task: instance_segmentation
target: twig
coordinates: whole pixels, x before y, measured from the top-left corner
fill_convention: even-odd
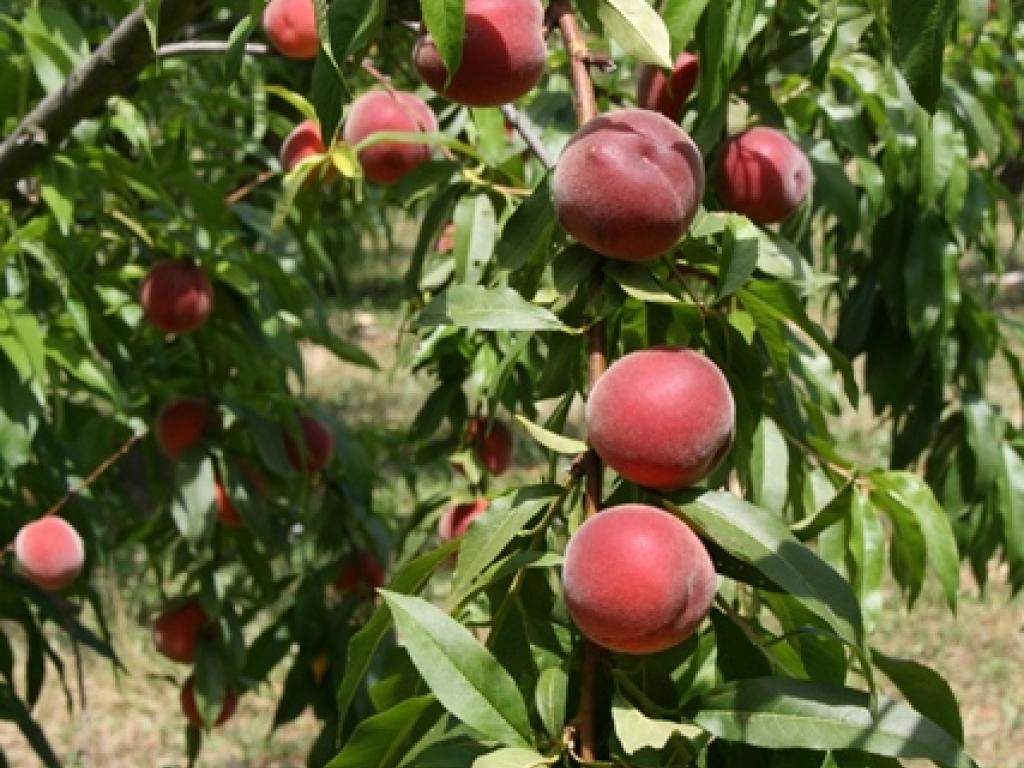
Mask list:
[[[512,104],[504,104],[500,109],[506,120],[519,134],[529,148],[545,168],[550,171],[556,163],[541,140],[534,125],[525,114],[521,112]]]
[[[147,429],[132,436],[110,456],[106,459],[91,473],[84,480],[80,485],[70,490],[57,502],[48,509],[43,516],[50,516],[58,514],[73,498],[92,485],[96,480],[125,455],[140,441],[149,433]]]
[[[263,184],[277,175],[276,171],[268,169],[263,171],[253,179],[232,192],[225,198],[225,202],[230,205],[239,202],[246,197],[257,187]]]
[[[55,151],[78,123],[95,110],[103,106],[108,97],[124,91],[155,57],[145,20],[144,11],[141,7],[125,17],[101,45],[70,74],[60,89],[51,93],[41,100],[0,145],[0,196],[7,196],[22,177],[28,175],[35,166]],[[160,7],[158,28],[160,38],[166,40],[209,6],[209,0],[164,0]]]
[[[559,27],[566,49],[570,56],[571,80],[578,122],[582,125],[597,116],[597,108],[593,85],[588,66],[590,55],[571,6],[568,0],[553,0],[549,10],[551,17]]]

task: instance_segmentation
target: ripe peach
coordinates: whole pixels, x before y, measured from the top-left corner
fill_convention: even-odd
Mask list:
[[[188,261],[173,259],[163,259],[150,267],[140,286],[140,303],[149,322],[164,332],[178,334],[194,331],[206,323],[214,306],[214,293],[212,285],[204,271],[198,266]]]
[[[218,473],[215,477],[215,485],[214,489],[216,513],[219,521],[227,527],[240,528],[245,523],[227,492]],[[264,493],[265,485],[261,473],[247,462],[240,462],[239,467],[253,489],[258,493]]]
[[[184,451],[199,441],[206,429],[216,423],[216,414],[210,404],[204,401],[191,399],[176,399],[165,404],[158,413],[154,430],[157,443],[161,450],[171,459],[177,460]]]
[[[334,447],[334,436],[330,430],[313,417],[305,415],[298,418],[303,441],[302,448],[288,432],[284,432],[285,448],[287,457],[292,466],[297,470],[312,474],[321,470],[328,464],[332,456]]]
[[[443,513],[439,521],[439,537],[442,542],[448,542],[463,535],[467,530],[470,524],[486,510],[489,505],[488,498],[479,498],[474,501],[451,506]]]
[[[554,172],[553,193],[557,217],[562,226],[582,243],[607,257],[629,261],[648,261],[668,251],[684,233],[697,212],[703,194],[704,176],[703,160],[695,144],[681,128],[663,115],[647,110],[634,108],[614,111],[600,115],[584,125],[566,146]]]
[[[334,582],[335,589],[340,593],[346,593],[365,590],[372,591],[386,584],[386,575],[380,564],[373,555],[366,551],[362,551],[346,559]]]
[[[510,465],[513,445],[513,438],[511,432],[504,422],[497,420],[489,423],[489,419],[482,417],[472,417],[467,426],[466,439],[473,447],[480,462],[489,473],[496,476],[506,471]]]
[[[273,47],[286,57],[296,59],[311,59],[317,56],[319,44],[313,0],[270,0],[264,11],[263,18],[263,29]]]
[[[79,533],[65,519],[50,515],[30,522],[21,527],[15,539],[14,548],[16,562],[19,570],[27,579],[45,590],[54,591],[60,590],[72,583],[82,571],[85,559],[85,545]]]
[[[661,68],[648,64],[641,65],[638,71],[637,102],[639,107],[660,112],[674,122],[678,122],[684,105],[695,86],[699,73],[699,60],[694,54],[684,51],[677,57],[669,79]]]
[[[516,100],[532,89],[539,81],[544,72],[547,51],[543,35],[544,10],[539,0],[465,0],[465,31],[460,65],[449,82],[447,70],[435,44],[429,35],[423,35],[417,43],[413,53],[414,64],[422,80],[437,93],[454,102],[472,106],[497,106]]]
[[[607,509],[586,521],[569,540],[563,566],[563,582],[566,605],[573,620],[585,636],[595,643],[613,651],[635,654],[652,653],[672,647],[691,635],[708,613],[716,591],[716,576],[711,559],[699,538],[679,519],[661,509],[641,504],[625,504]]]
[[[319,125],[314,119],[307,119],[296,126],[285,139],[280,150],[280,162],[284,172],[288,173],[303,160],[310,156],[327,153],[327,149],[322,138]],[[325,181],[329,180],[337,174],[336,170],[330,165],[325,176]]]
[[[759,223],[775,223],[786,219],[799,207],[806,197],[813,179],[811,167],[806,156],[782,131],[767,127],[755,127],[730,138],[726,143],[721,153],[716,180],[718,197],[726,209],[740,213]]]
[[[605,462],[627,479],[638,484],[665,490],[682,488],[698,482],[717,466],[731,446],[735,419],[735,405],[727,380],[718,367],[706,357],[692,350],[675,347],[662,347],[634,352],[616,361],[597,381],[586,404],[586,419],[589,443]]]
[[[152,634],[155,647],[162,654],[173,661],[190,664],[195,661],[197,639],[200,633],[205,631],[214,636],[219,636],[219,630],[216,624],[211,623],[210,619],[197,601],[190,600],[174,608],[167,610],[155,619],[152,625]]]
[[[191,675],[183,685],[180,696],[181,709],[188,721],[197,728],[203,728],[204,725],[196,704],[194,689],[194,679]],[[219,726],[228,720],[234,713],[237,706],[238,696],[233,690],[228,689],[224,695],[220,712],[214,725]]]
[[[353,103],[343,130],[343,139],[353,145],[374,134],[382,132],[411,132],[432,133],[438,130],[437,119],[430,107],[415,94],[401,91],[373,90],[360,95]],[[366,178],[378,184],[390,184],[397,181],[430,158],[432,148],[426,144],[394,142],[383,142],[362,150],[358,156]]]

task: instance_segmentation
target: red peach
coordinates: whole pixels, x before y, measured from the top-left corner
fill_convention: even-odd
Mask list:
[[[288,173],[303,160],[314,155],[323,155],[328,151],[323,141],[318,123],[312,119],[307,119],[296,126],[285,139],[280,150],[280,162],[284,172]],[[328,167],[323,181],[328,181],[336,176],[336,170],[333,165]]]
[[[374,90],[362,94],[353,103],[343,130],[343,139],[352,146],[377,133],[384,132],[411,132],[432,133],[438,130],[436,117],[428,105],[415,94],[399,91]],[[358,155],[365,175],[370,181],[384,185],[394,183],[431,158],[431,147],[427,144],[395,142],[384,142],[364,149]]]
[[[204,725],[196,704],[194,689],[194,679],[191,675],[183,685],[180,696],[180,703],[182,711],[189,723],[198,728],[203,728]],[[222,725],[233,715],[237,707],[238,697],[234,691],[229,689],[225,692],[220,711],[214,726]]]
[[[285,432],[284,437],[286,454],[291,465],[297,470],[312,474],[321,470],[328,464],[332,456],[334,447],[334,436],[330,430],[313,417],[305,415],[298,418],[303,441],[302,449],[289,432]]]
[[[735,419],[735,405],[727,380],[718,367],[706,357],[692,350],[672,347],[662,347],[634,352],[616,361],[597,381],[586,404],[586,422],[590,444],[606,463],[627,479],[638,484],[664,490],[678,489],[698,482],[719,464],[731,445]]]
[[[173,661],[190,664],[195,661],[197,639],[200,633],[206,631],[212,636],[219,636],[219,627],[212,623],[199,603],[193,599],[175,607],[165,611],[155,619],[152,625],[152,634],[155,647],[162,654]]]
[[[490,504],[487,498],[479,498],[473,501],[451,506],[443,513],[439,521],[439,538],[444,543],[464,535],[471,523],[485,511]]]
[[[168,402],[160,410],[157,416],[154,431],[158,446],[170,458],[176,460],[190,447],[199,442],[207,428],[216,424],[216,414],[210,404],[204,401],[191,399],[177,399]]]
[[[718,196],[725,208],[745,215],[753,221],[764,224],[779,222],[789,217],[801,204],[808,194],[813,178],[811,166],[805,154],[781,131],[767,127],[755,127],[731,138],[727,141],[721,153],[716,182]]]
[[[46,516],[23,525],[16,536],[14,545],[15,559],[19,570],[27,579],[43,589],[51,591],[61,590],[73,582],[83,570],[85,559],[85,545],[79,533],[63,519],[55,516]]]
[[[372,591],[386,584],[386,575],[380,564],[373,555],[366,551],[362,551],[357,554],[349,557],[345,561],[334,582],[335,589],[340,593],[346,593],[365,590]]]
[[[204,271],[198,266],[188,261],[173,259],[164,259],[150,266],[140,286],[140,303],[148,321],[164,332],[178,334],[194,331],[206,323],[212,311],[214,303],[214,293],[212,285]]]
[[[670,78],[666,76],[663,70],[650,64],[640,65],[637,90],[637,103],[639,107],[660,112],[675,123],[679,121],[683,107],[693,90],[699,74],[699,60],[694,54],[684,51],[676,59]]]
[[[311,59],[317,56],[319,44],[313,0],[270,0],[264,11],[263,18],[263,27],[269,41],[284,56],[294,59]]]
[[[489,424],[489,420],[484,417],[472,417],[468,423],[466,436],[467,442],[473,445],[478,459],[488,472],[496,476],[505,472],[510,467],[513,445],[513,438],[510,429],[501,421],[495,420]]]
[[[654,259],[669,250],[685,232],[697,211],[703,194],[704,178],[703,160],[695,144],[680,127],[661,114],[643,109],[622,109],[600,115],[586,123],[566,146],[556,167],[553,178],[553,194],[558,221],[568,232],[585,245],[609,258],[640,262]]]
[[[215,485],[214,489],[216,513],[219,521],[227,527],[240,528],[245,523],[231,499],[218,473],[215,477]],[[259,471],[246,462],[240,462],[239,467],[253,489],[258,493],[263,494],[265,489],[263,478]]]
[[[527,93],[538,83],[544,72],[547,52],[543,32],[544,9],[538,0],[465,0],[465,25],[461,63],[450,80],[439,51],[429,34],[420,38],[413,52],[413,61],[422,80],[437,93],[454,102],[474,106],[497,106],[514,101]]]
[[[672,647],[691,635],[708,613],[716,591],[716,576],[711,559],[699,538],[679,519],[661,509],[641,504],[625,504],[608,509],[587,520],[569,540],[563,566],[563,582],[566,605],[573,620],[585,636],[595,643],[613,651],[635,654],[653,653]]]

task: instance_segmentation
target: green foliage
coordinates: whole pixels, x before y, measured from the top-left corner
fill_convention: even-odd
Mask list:
[[[1024,94],[1024,23],[1019,2],[879,2],[875,0],[732,0],[728,2],[581,0],[577,9],[592,51],[611,51],[617,67],[593,71],[601,110],[630,102],[639,61],[667,66],[683,48],[698,52],[702,74],[682,119],[713,174],[717,148],[726,136],[758,122],[783,128],[809,156],[816,179],[811,197],[793,218],[770,230],[720,208],[710,185],[692,229],[667,256],[646,266],[608,261],[571,240],[557,224],[545,167],[498,110],[452,106],[417,84],[410,59],[420,17],[451,72],[460,64],[466,17],[460,0],[314,2],[322,49],[314,64],[248,55],[263,4],[238,0],[211,9],[208,22],[228,36],[222,54],[164,58],[76,130],[0,210],[0,522],[3,543],[75,488],[61,512],[87,540],[87,572],[65,596],[45,593],[18,575],[8,557],[0,570],[0,617],[25,633],[22,645],[0,634],[0,717],[14,722],[46,766],[59,764],[31,710],[50,671],[67,684],[48,626],[117,664],[90,573],[112,559],[154,596],[197,596],[221,631],[200,641],[195,672],[199,712],[211,723],[227,690],[255,696],[274,672],[285,675],[274,728],[312,709],[323,728],[308,757],[312,766],[525,768],[579,763],[572,744],[583,684],[584,644],[566,612],[558,574],[566,541],[584,517],[577,414],[588,392],[589,331],[600,323],[611,360],[642,347],[679,344],[702,350],[725,372],[737,404],[736,443],[704,488],[656,496],[607,474],[604,503],[645,500],[674,511],[702,536],[721,579],[710,621],[681,646],[646,657],[602,655],[594,697],[599,765],[892,767],[905,757],[968,768],[961,717],[948,685],[933,671],[872,646],[887,569],[911,607],[931,575],[955,610],[962,557],[982,582],[993,558],[1006,560],[1015,589],[1024,587],[1024,448],[1019,425],[991,398],[991,365],[1001,358],[1024,401],[1019,324],[999,302],[998,279],[1022,227],[1018,174]],[[407,250],[406,272],[394,280],[408,323],[397,375],[418,374],[432,390],[398,439],[311,405],[302,351],[313,344],[358,367],[378,362],[333,320],[362,301],[356,277],[385,250]],[[35,101],[55,91],[135,4],[119,0],[65,7],[14,0],[0,17],[0,134],[8,135]],[[164,257],[195,259],[217,286],[213,320],[194,334],[164,338],[145,322],[136,295],[147,266]],[[379,134],[354,147],[335,138],[353,95],[378,85],[364,57],[397,88],[418,89],[440,117],[438,134]],[[576,130],[565,48],[551,35],[548,74],[516,109],[552,156]],[[468,416],[487,414],[521,425],[519,450],[538,458],[524,482],[494,486],[465,437]],[[145,434],[162,403],[181,395],[209,400],[219,423],[174,463]],[[428,142],[435,157],[390,188],[365,183],[357,153],[381,142]],[[292,469],[283,439],[311,409],[334,434],[337,457],[314,478]],[[859,456],[835,442],[837,420],[865,396],[888,435],[883,455]],[[298,120],[317,117],[328,149],[282,176],[276,148]],[[491,504],[460,541],[437,546],[433,527],[443,506],[482,494]],[[344,562],[368,551],[393,574],[379,596],[332,586]],[[218,478],[244,522],[237,530],[216,522]],[[906,704],[879,695],[876,672],[891,680]],[[189,728],[186,752],[197,754],[203,734]],[[456,228],[450,249],[437,243],[448,222]],[[115,469],[82,483],[106,458]],[[161,2],[144,3],[151,23]]]

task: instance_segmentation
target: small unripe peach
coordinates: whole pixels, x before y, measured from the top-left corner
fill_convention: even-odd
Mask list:
[[[443,513],[439,521],[439,537],[442,542],[448,542],[463,535],[468,529],[471,523],[483,513],[489,505],[488,499],[480,498],[471,502],[467,502],[451,506]]]
[[[280,162],[284,172],[288,173],[303,160],[311,156],[324,154],[327,150],[322,138],[319,125],[314,119],[307,119],[296,126],[285,139],[280,150]],[[337,173],[332,174],[333,168],[326,173],[330,178]]]
[[[347,558],[334,581],[334,587],[340,593],[346,593],[364,590],[372,591],[386,584],[386,575],[380,564],[373,555],[366,551],[362,551]]]
[[[664,490],[673,490],[692,485],[702,479],[718,465],[731,446],[735,419],[735,405],[727,380],[718,367],[706,357],[690,349],[666,347],[636,351],[617,360],[597,381],[586,404],[588,442],[607,464],[628,480],[638,484]]]
[[[449,82],[447,69],[435,44],[428,34],[420,38],[413,52],[413,60],[420,77],[430,88],[451,101],[469,106],[496,106],[514,101],[527,93],[538,83],[544,72],[547,51],[543,35],[544,10],[539,0],[465,0],[465,30],[460,65]]]
[[[693,90],[699,74],[699,60],[694,54],[684,51],[676,59],[670,77],[666,77],[664,71],[658,67],[645,63],[640,66],[637,90],[637,103],[639,107],[660,112],[675,123],[679,121],[683,107]]]
[[[776,223],[788,218],[801,204],[806,197],[813,179],[810,163],[804,153],[782,131],[767,127],[755,127],[729,139],[723,148],[717,170],[716,187],[719,199],[727,210],[738,212],[759,223]]]
[[[343,139],[353,145],[374,134],[384,132],[411,132],[432,133],[438,130],[437,119],[430,107],[415,94],[401,91],[373,90],[360,95],[353,103],[343,130]],[[358,157],[366,178],[378,184],[392,184],[431,158],[431,148],[428,144],[393,142],[383,142],[361,150]]]
[[[703,194],[704,178],[703,160],[695,144],[680,127],[661,114],[643,109],[622,109],[600,115],[586,123],[566,146],[554,172],[553,193],[557,217],[562,226],[582,243],[607,257],[629,261],[649,261],[668,251],[685,232],[697,211]]]
[[[716,576],[711,559],[699,538],[679,519],[661,509],[641,504],[626,504],[608,509],[587,520],[572,536],[566,549],[563,570],[564,595],[568,611],[581,632],[593,642],[610,650],[634,654],[652,653],[672,647],[692,635],[709,611],[716,591]]]
[[[178,334],[194,331],[206,323],[214,306],[214,293],[212,284],[203,270],[191,262],[174,259],[164,259],[150,267],[140,286],[140,303],[148,321],[164,332]]]
[[[204,725],[197,706],[194,689],[194,679],[191,675],[183,685],[180,696],[180,703],[183,714],[192,725],[203,729]],[[219,726],[228,720],[235,712],[238,700],[237,694],[233,690],[227,689],[224,694],[220,712],[214,725]]]
[[[190,600],[174,608],[167,610],[153,621],[152,630],[154,645],[159,652],[171,660],[181,663],[190,664],[195,661],[197,638],[204,630],[214,636],[219,636],[219,629],[211,621],[197,601]]]
[[[328,464],[332,456],[334,447],[334,437],[332,432],[315,418],[305,415],[298,418],[303,444],[301,448],[290,433],[285,432],[284,437],[286,454],[291,465],[297,470],[312,474],[321,470]]]
[[[154,430],[157,443],[165,455],[174,460],[178,459],[184,451],[200,441],[206,429],[216,424],[216,414],[208,402],[192,399],[176,399],[165,404],[158,413]]]
[[[227,527],[236,528],[242,527],[244,522],[228,493],[218,472],[215,477],[214,498],[217,517],[220,522]],[[245,461],[239,463],[239,467],[256,493],[264,493],[265,485],[261,473]]]
[[[311,59],[317,56],[319,44],[313,0],[270,0],[264,11],[263,18],[263,27],[269,41],[284,56],[294,59]]]
[[[85,559],[85,545],[79,533],[65,519],[50,515],[28,523],[21,527],[15,539],[14,549],[17,566],[24,577],[43,589],[51,591],[61,590],[73,582],[83,570]]]
[[[472,445],[480,462],[489,473],[496,476],[505,472],[510,467],[513,445],[513,437],[511,432],[504,422],[497,420],[492,421],[484,417],[472,417],[467,426],[466,439],[468,443]]]

